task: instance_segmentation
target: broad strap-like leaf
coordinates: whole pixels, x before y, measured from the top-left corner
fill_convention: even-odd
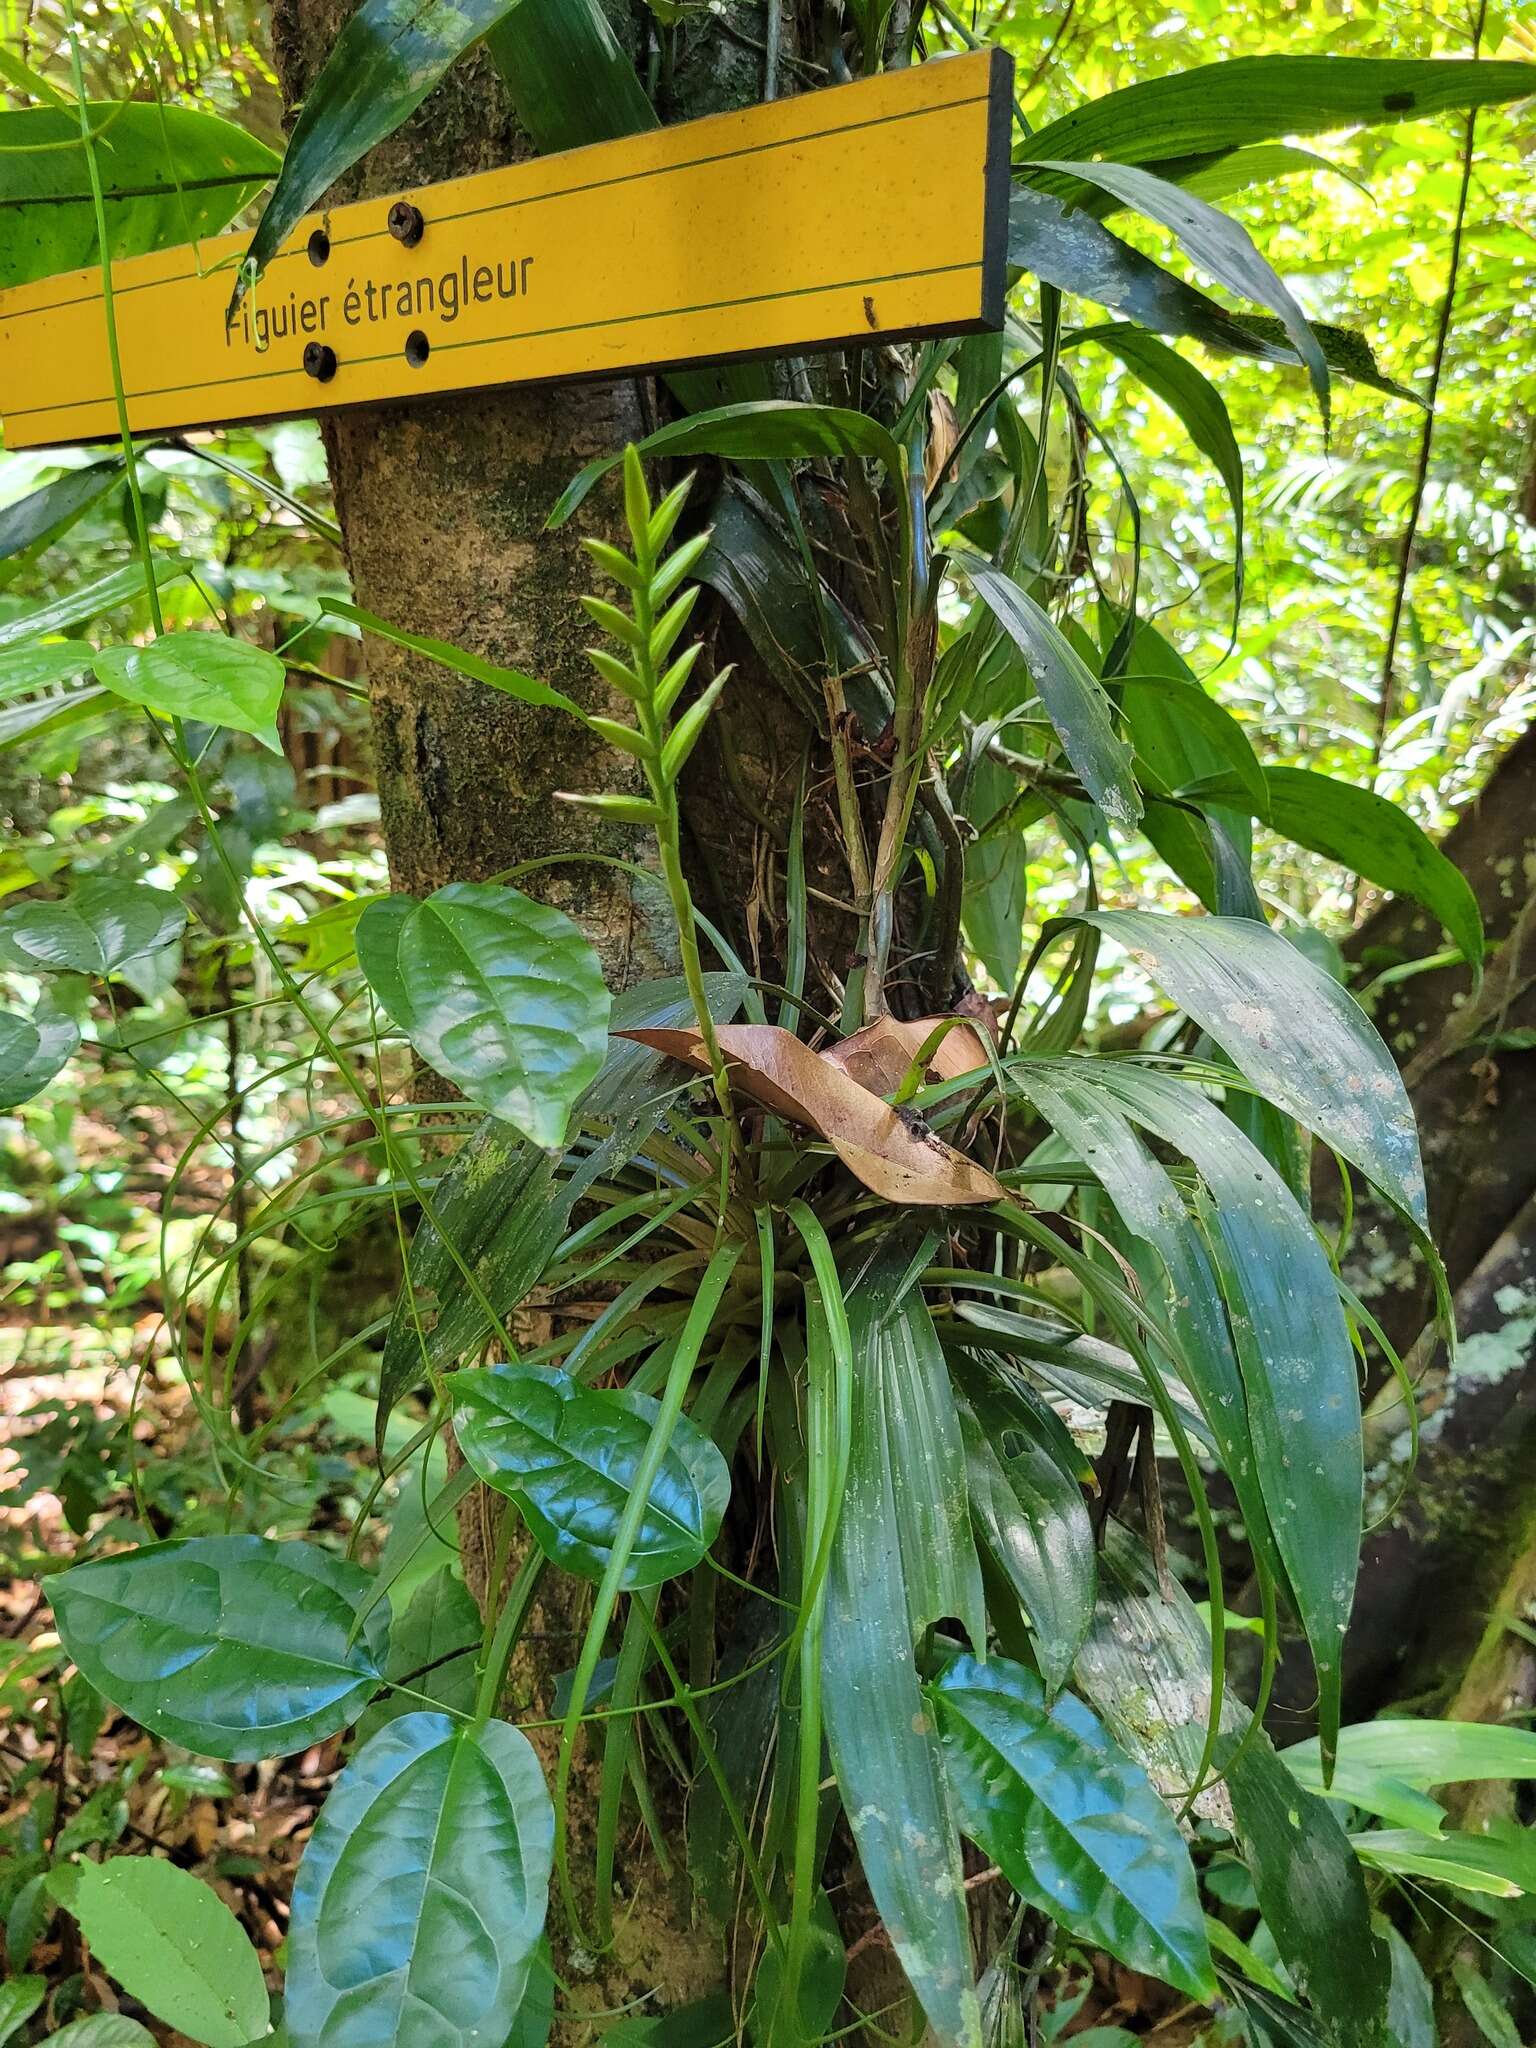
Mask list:
[[[1191,362],[1151,334],[1125,321],[1080,331],[1069,338],[1073,346],[1092,341],[1117,356],[1135,376],[1182,420],[1197,448],[1212,461],[1225,489],[1233,517],[1232,551],[1234,633],[1241,608],[1245,568],[1244,543],[1244,484],[1241,455],[1226,405],[1217,387]]]
[[[0,510],[0,562],[55,540],[124,477],[124,463],[121,455],[114,455],[67,472]],[[0,136],[5,117],[0,114]]]
[[[1247,919],[1172,916],[1127,910],[1083,913],[1079,919],[1121,944],[1170,997],[1209,1033],[1250,1083],[1354,1164],[1422,1230],[1427,1222],[1426,1194],[1413,1111],[1396,1066],[1373,1026],[1348,993],[1276,933]]]
[[[1470,883],[1405,810],[1371,789],[1311,770],[1281,765],[1264,769],[1264,816],[1279,835],[1335,861],[1391,893],[1409,896],[1437,917],[1474,971],[1480,972],[1486,946],[1479,907]],[[1209,793],[1223,802],[1243,801],[1250,794],[1219,780]]]
[[[218,233],[276,171],[279,160],[267,146],[241,127],[208,112],[170,101],[89,104],[90,126],[100,138],[95,151],[102,184],[111,257],[124,258]],[[0,110],[0,288],[100,264],[101,257],[91,188],[87,178],[78,111],[70,106]]]
[[[364,0],[335,37],[319,73],[306,92],[283,159],[279,177],[255,231],[236,292],[237,301],[249,278],[259,275],[303,217],[319,201],[337,178],[403,123],[452,64],[507,15],[518,0],[461,0],[454,6],[421,6],[418,0]]]
[[[300,1866],[293,1895],[285,2015],[292,2048],[504,2048],[530,1991],[546,1911],[553,1842],[553,1813],[539,1762],[524,1735],[503,1720],[469,1727],[425,1710],[392,1722],[359,1751],[330,1792]]]
[[[451,1380],[455,1433],[465,1458],[484,1482],[514,1501],[550,1560],[583,1577],[600,1579],[610,1560],[615,1537],[659,1413],[657,1401],[629,1390],[593,1389],[554,1369],[504,1365],[456,1373]],[[729,1470],[714,1443],[685,1416],[678,1419],[645,1508],[622,1582],[625,1587],[652,1586],[694,1568],[715,1538],[730,1497]]]
[[[1165,1074],[1119,1062],[1097,1062],[1093,1081],[1163,1142],[1180,1150],[1194,1163],[1207,1191],[1196,1203],[1224,1298],[1243,1377],[1254,1474],[1318,1672],[1321,1718],[1331,1746],[1340,1715],[1342,1643],[1353,1604],[1363,1506],[1363,1450],[1356,1361],[1332,1269],[1309,1220],[1279,1173],[1204,1093]]]
[[[594,949],[565,914],[514,889],[488,884],[450,883],[423,901],[399,895],[372,902],[364,912],[357,930],[358,960],[378,1000],[427,1063],[458,1086],[471,1101],[514,1125],[542,1147],[563,1143],[572,1107],[599,1071],[606,1047],[610,1000]]]
[[[1215,1981],[1193,1867],[1172,1815],[1138,1768],[1118,1750],[1092,1712],[1069,1694],[1048,1709],[1038,1677],[1007,1658],[954,1658],[928,1693],[938,1719],[947,1779],[965,1832],[994,1860],[1019,1895],[1074,1935],[1104,1948],[1130,1967],[1161,1978],[1202,2003],[1214,1995]]]
[[[233,1913],[207,1882],[163,1859],[149,1856],[117,1856],[100,1863],[81,1861],[69,1904],[97,1962],[161,2021],[211,2048],[240,2048],[266,2034],[269,2024],[269,1999],[259,1957]]]
[[[143,1726],[199,1754],[243,1761],[286,1755],[343,1728],[356,1718],[382,1681],[388,1627],[387,1608],[377,1603],[358,1630],[370,1580],[360,1569],[305,1541],[276,1542],[253,1535],[176,1540],[76,1566],[49,1582],[55,1619],[69,1656],[100,1693]]]
[[[450,643],[403,629],[348,601],[328,596],[325,600],[325,611],[377,636],[525,704],[562,710],[581,717],[580,707],[568,695],[534,677],[488,661]]]
[[[930,1418],[919,1410],[893,1423],[895,1390],[886,1325],[907,1306],[928,1315],[914,1289],[893,1304],[889,1283],[876,1287],[873,1273],[849,1292],[855,1363],[852,1456],[828,1574],[823,1656],[823,1707],[833,1764],[864,1874],[898,1955],[941,2048],[981,2048],[980,2017],[963,1889],[959,1839],[945,1790],[935,1734],[916,1672],[913,1646],[920,1628],[971,1603],[969,1590],[943,1586],[943,1559],[917,1556],[917,1528],[910,1518],[913,1486],[944,1477],[951,1498],[928,1502],[926,1527],[965,1508],[963,1450],[953,1419],[954,1444],[934,1443],[907,1469],[901,1456]],[[951,1529],[945,1553],[953,1566],[961,1533]]]
[[[166,717],[189,719],[253,734],[270,752],[282,753],[275,725],[286,677],[285,664],[270,652],[216,632],[189,631],[164,634],[142,645],[115,645],[98,650],[91,665],[98,681],[116,695]]]
[[[1132,772],[1131,751],[1117,732],[1105,687],[1042,609],[1009,575],[967,549],[953,553],[954,565],[969,581],[1019,655],[1031,684],[1037,691],[1070,763],[1092,798],[1115,823],[1128,827],[1138,819],[1141,807]]]
[[[1098,161],[1087,163],[1034,156],[1045,170],[1092,184],[1175,234],[1186,253],[1204,272],[1245,299],[1266,307],[1280,320],[1290,343],[1306,366],[1326,421],[1329,399],[1328,363],[1298,303],[1239,223],[1184,188],[1159,177],[1141,165]]]
[[[827,404],[765,399],[738,403],[695,414],[661,428],[636,444],[642,456],[663,457],[713,456],[738,463],[765,460],[868,458],[880,462],[894,481],[905,473],[901,453],[887,428],[868,414]],[[596,460],[581,470],[562,494],[546,523],[552,529],[565,523],[597,483],[624,459],[621,453]]]
[[[1075,1654],[1093,1618],[1096,1575],[1093,1533],[1082,1484],[1092,1474],[1056,1416],[1023,1385],[984,1359],[960,1354],[954,1365],[963,1393],[956,1404],[967,1455],[967,1488],[977,1544],[992,1567],[1011,1586],[1029,1622],[1041,1672],[1053,1693],[1070,1677]]]
[[[187,912],[177,897],[147,884],[89,875],[63,901],[31,899],[11,903],[0,915],[0,963],[32,973],[65,971],[100,976],[113,974],[128,962],[159,950],[182,934]]]
[[[142,601],[146,591],[146,570],[135,560],[49,599],[23,613],[0,620],[0,652],[18,648],[80,624],[100,618],[122,606]],[[188,565],[179,556],[154,556],[150,564],[157,586],[163,586],[185,573]]]
[[[1024,160],[1110,156],[1128,164],[1201,155],[1259,142],[1429,116],[1454,108],[1496,104],[1536,94],[1536,66],[1510,62],[1347,57],[1307,54],[1248,57],[1186,69],[1120,89],[1038,128],[1018,145]]]

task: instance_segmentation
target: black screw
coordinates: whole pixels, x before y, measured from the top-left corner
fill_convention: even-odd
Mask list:
[[[430,353],[430,343],[426,334],[419,329],[413,331],[408,335],[404,344],[404,355],[409,365],[414,368],[418,368],[425,364]]]
[[[330,239],[323,229],[315,229],[308,238],[307,251],[309,260],[313,266],[320,267],[326,263],[331,252]]]
[[[329,345],[314,340],[305,345],[302,361],[304,372],[313,379],[323,383],[331,381],[337,372],[338,362],[335,352]]]
[[[402,199],[395,202],[390,208],[387,218],[388,232],[406,248],[415,247],[422,239],[425,227],[425,221],[420,209],[410,202]]]

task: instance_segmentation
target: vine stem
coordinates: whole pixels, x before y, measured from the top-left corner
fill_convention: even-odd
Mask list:
[[[1398,645],[1407,604],[1407,593],[1428,479],[1436,425],[1436,409],[1456,297],[1474,159],[1477,112],[1475,105],[1467,110],[1459,188],[1445,288],[1440,305],[1412,497],[1400,545],[1378,695],[1370,761],[1371,783],[1374,787],[1383,757],[1392,711]],[[1479,0],[1472,35],[1472,58],[1478,56],[1486,22],[1487,0]]]

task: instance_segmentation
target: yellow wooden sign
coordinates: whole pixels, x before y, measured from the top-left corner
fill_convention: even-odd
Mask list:
[[[865,81],[446,182],[396,199],[352,203],[304,221],[230,323],[225,319],[244,235],[229,236],[115,263],[114,296],[129,421],[139,433],[258,419],[477,388],[608,376],[636,370],[906,336],[997,329],[1003,316],[1011,60],[998,51],[939,60]],[[11,449],[90,441],[117,434],[99,271],[84,270],[0,291],[0,409]]]

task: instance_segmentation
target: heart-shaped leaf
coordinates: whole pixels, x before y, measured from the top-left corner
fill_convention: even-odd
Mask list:
[[[31,1017],[0,1010],[0,1111],[9,1110],[34,1097],[56,1075],[78,1047],[80,1036],[78,1025],[66,1013],[45,1005]]]
[[[91,664],[98,680],[117,695],[162,715],[195,720],[250,733],[273,752],[281,751],[274,726],[286,676],[285,665],[274,654],[210,630],[167,633],[142,646],[118,645],[100,648]]]
[[[240,2048],[267,2033],[270,2021],[269,1998],[259,1958],[235,1916],[210,1886],[165,1859],[124,1855],[101,1863],[81,1862],[70,1905],[98,1963],[167,2025],[212,2048]]]
[[[186,909],[176,897],[149,885],[103,877],[88,878],[63,901],[32,899],[12,904],[0,916],[0,963],[31,973],[63,970],[93,975],[111,975],[128,961],[159,950],[179,936],[186,924]]]
[[[807,1126],[827,1140],[854,1176],[889,1202],[921,1205],[981,1204],[1001,1198],[1002,1188],[989,1172],[932,1134],[917,1117],[900,1112],[780,1026],[744,1025],[721,1027],[716,1034],[734,1085],[779,1117]],[[622,1034],[707,1072],[708,1060],[697,1029],[638,1030]]]
[[[553,1843],[553,1811],[537,1759],[525,1736],[502,1720],[474,1729],[424,1710],[392,1723],[360,1749],[327,1798],[300,1867],[293,1896],[285,2018],[293,2048],[344,2048],[344,2044],[392,2043],[397,2048],[503,2048],[530,1991],[545,1916]]]
[[[657,1402],[632,1391],[589,1389],[565,1374],[523,1365],[457,1372],[451,1379],[455,1432],[466,1459],[483,1481],[515,1501],[547,1557],[580,1576],[600,1579],[609,1561],[614,1538],[659,1410]],[[655,1585],[697,1565],[718,1532],[730,1494],[729,1470],[715,1444],[684,1416],[679,1418],[655,1481],[623,1580],[627,1587]]]
[[[421,902],[399,895],[371,903],[358,923],[357,949],[360,966],[379,1001],[427,1063],[461,1089],[465,1096],[547,1148],[563,1143],[572,1106],[603,1065],[611,1004],[595,952],[569,917],[511,888],[454,882]]]
[[[275,1542],[252,1535],[173,1541],[78,1566],[50,1582],[58,1631],[72,1660],[103,1695],[145,1727],[202,1755],[245,1761],[291,1753],[353,1722],[382,1681],[388,1629],[387,1607],[380,1601],[358,1629],[358,1616],[371,1583],[361,1569],[305,1542]]]
[[[1048,1710],[1035,1674],[1006,1659],[955,1658],[930,1692],[939,1722],[947,1779],[965,1832],[997,1863],[1020,1896],[1078,1936],[1205,2003],[1214,1994],[1215,1980],[1193,1866],[1172,1816],[1140,1770],[1117,1749],[1092,1713],[1069,1694]]]

